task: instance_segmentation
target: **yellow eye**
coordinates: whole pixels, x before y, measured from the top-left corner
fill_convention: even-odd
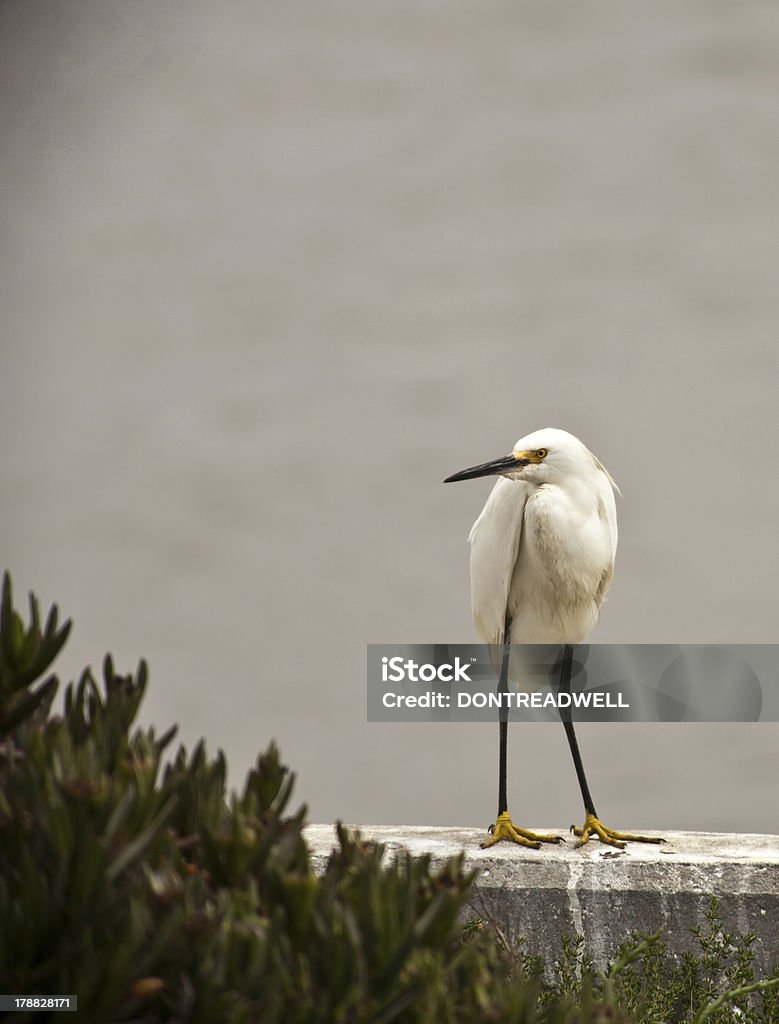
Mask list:
[[[548,453],[548,450],[544,448],[539,448],[535,453],[538,458],[542,459],[546,457]]]

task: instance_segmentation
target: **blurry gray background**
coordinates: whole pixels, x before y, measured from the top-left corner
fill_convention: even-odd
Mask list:
[[[779,18],[769,4],[560,2],[185,2],[181,0],[1,0],[0,59],[3,332],[0,353],[0,562],[12,570],[18,599],[30,588],[75,619],[74,637],[58,662],[66,679],[110,649],[124,668],[147,656],[152,677],[143,719],[227,751],[235,784],[272,736],[277,738],[314,820],[487,825],[495,812],[496,727],[483,725],[369,725],[365,718],[366,643],[472,642],[465,538],[491,482],[442,486],[445,474],[507,452],[518,436],[550,423],[576,432],[603,460],[622,487],[617,575],[593,641],[776,642],[779,495],[776,420],[779,233]],[[583,726],[580,739],[599,811],[612,826],[776,831],[777,725]],[[583,815],[562,728],[516,726],[510,738],[510,801],[522,824],[566,826]]]

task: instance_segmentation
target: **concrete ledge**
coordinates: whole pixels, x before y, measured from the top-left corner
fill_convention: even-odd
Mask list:
[[[633,843],[624,851],[613,850],[593,841],[577,851],[571,842],[534,851],[502,843],[485,851],[478,846],[484,834],[475,829],[393,826],[359,826],[362,837],[385,845],[389,854],[403,848],[415,855],[430,854],[435,863],[465,851],[467,866],[479,870],[467,914],[496,922],[510,943],[525,935],[527,952],[542,955],[549,962],[560,955],[562,935],[583,935],[588,952],[600,967],[608,961],[616,946],[632,931],[653,932],[662,927],[671,953],[697,950],[690,928],[704,925],[711,895],[718,896],[723,927],[730,932],[755,934],[756,966],[767,974],[779,963],[779,835],[664,832],[667,843],[659,847]],[[311,825],[304,830],[316,870],[322,870],[336,841],[333,826]],[[565,834],[565,830],[540,828],[536,831]]]

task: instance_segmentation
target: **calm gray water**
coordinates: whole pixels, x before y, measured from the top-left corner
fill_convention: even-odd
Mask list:
[[[679,2],[627,9],[615,0],[584,7],[540,0],[519,3],[227,3],[5,0],[0,9],[3,336],[0,351],[0,562],[12,569],[19,597],[28,587],[75,618],[75,633],[58,666],[66,678],[111,650],[128,669],[143,654],[152,666],[145,720],[226,749],[235,783],[272,736],[277,738],[315,820],[487,825],[495,810],[496,728],[366,724],[365,645],[369,642],[472,642],[465,538],[490,484],[441,485],[452,471],[504,453],[521,434],[550,423],[580,434],[621,484],[619,556],[614,586],[593,641],[770,643],[777,640],[777,325],[779,321],[779,74],[776,13],[768,4]],[[601,815],[615,826],[777,831],[777,726],[632,726],[583,727],[580,739]],[[510,799],[521,823],[566,826],[582,813],[562,729],[527,725],[512,730]]]

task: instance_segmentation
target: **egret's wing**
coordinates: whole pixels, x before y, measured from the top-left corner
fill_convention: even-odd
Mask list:
[[[596,464],[599,470],[596,479],[598,513],[599,517],[606,527],[610,540],[611,550],[611,559],[602,576],[595,597],[596,604],[600,607],[611,584],[618,539],[618,533],[616,507],[614,495],[614,490],[617,486],[603,465],[596,459]]]
[[[594,598],[597,606],[599,609],[605,597],[607,592],[610,587],[613,576],[613,563],[602,575]]]
[[[519,551],[528,487],[522,482],[500,478],[496,483],[469,536],[472,610],[477,632],[485,644],[502,644],[507,604],[514,569]]]

